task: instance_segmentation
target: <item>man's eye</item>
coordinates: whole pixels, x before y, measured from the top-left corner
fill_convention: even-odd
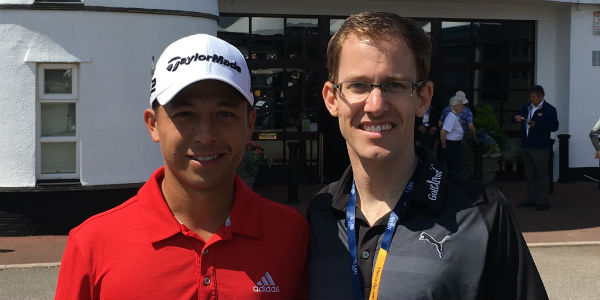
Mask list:
[[[180,119],[183,118],[189,118],[193,116],[193,113],[188,111],[178,111],[180,112],[176,112],[171,115],[172,118]]]
[[[236,115],[234,113],[226,111],[223,111],[218,113],[218,116],[222,118],[234,118]]]
[[[370,90],[370,84],[365,83],[361,82],[353,82],[347,84],[347,89],[354,92],[365,92]]]
[[[394,82],[388,82],[384,84],[384,89],[388,90],[389,91],[398,91],[407,90],[411,88],[411,86],[409,82],[396,81]]]

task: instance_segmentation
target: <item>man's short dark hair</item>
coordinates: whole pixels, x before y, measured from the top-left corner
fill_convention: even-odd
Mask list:
[[[329,81],[336,83],[341,49],[345,41],[351,37],[367,37],[372,40],[377,41],[404,40],[414,56],[417,75],[416,81],[424,81],[428,80],[429,75],[432,51],[432,45],[431,38],[414,20],[396,15],[396,14],[384,12],[364,12],[349,16],[340,28],[329,41],[327,52],[327,62]]]
[[[536,85],[532,87],[531,87],[530,91],[530,95],[532,93],[543,97],[545,95],[543,87],[540,85]]]

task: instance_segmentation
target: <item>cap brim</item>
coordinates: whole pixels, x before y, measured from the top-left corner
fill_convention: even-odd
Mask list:
[[[197,78],[192,78],[186,81],[176,81],[168,87],[164,89],[162,93],[156,95],[156,96],[152,101],[156,100],[159,104],[163,106],[167,104],[182,90],[193,83],[205,80],[217,80],[226,83],[237,90],[249,103],[252,106],[254,103],[254,99],[252,95],[248,95],[244,92],[242,88],[237,85],[229,80],[223,77],[219,76],[205,76]]]

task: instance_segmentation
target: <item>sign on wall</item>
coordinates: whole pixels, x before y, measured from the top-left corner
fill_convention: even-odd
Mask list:
[[[593,34],[596,35],[600,35],[600,12],[594,12],[593,25]]]

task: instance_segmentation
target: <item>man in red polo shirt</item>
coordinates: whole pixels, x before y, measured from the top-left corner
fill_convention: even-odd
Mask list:
[[[256,115],[252,108],[253,100],[248,69],[243,56],[235,47],[213,36],[199,34],[183,38],[167,47],[157,62],[151,90],[150,103],[152,107],[144,112],[144,119],[152,140],[160,144],[165,164],[155,172],[135,196],[116,208],[92,217],[71,231],[61,264],[55,299],[279,299],[306,298],[306,265],[308,230],[304,217],[294,209],[265,199],[252,191],[235,173],[252,133]]]

